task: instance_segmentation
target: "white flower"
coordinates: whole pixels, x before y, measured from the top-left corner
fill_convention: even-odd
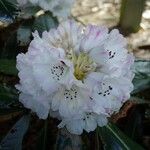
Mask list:
[[[88,113],[84,113],[80,118],[74,117],[73,119],[71,118],[64,118],[61,123],[60,123],[58,127],[60,128],[64,128],[62,127],[66,126],[67,130],[72,133],[75,134],[82,134],[83,130],[83,129],[88,132],[93,131],[96,129],[97,125],[102,127],[106,125],[108,121],[105,115],[98,115],[90,112]]]
[[[37,6],[42,7],[40,8],[46,11],[50,11],[52,12],[54,16],[66,18],[66,17],[70,16],[71,12],[71,9],[74,3],[74,0],[17,0],[18,3],[21,8],[22,8],[30,6]]]
[[[32,61],[32,56],[27,55],[29,54],[23,55],[25,54],[19,54],[17,57],[17,67],[20,72],[19,71],[20,84],[16,85],[16,88],[21,91],[21,93],[19,97],[20,101],[24,104],[24,106],[31,109],[35,112],[36,112],[40,119],[41,118],[46,119],[49,112],[50,106],[50,96],[46,95],[46,94],[42,89],[38,87],[32,70],[32,66],[30,65]]]
[[[69,88],[71,89],[67,89],[66,86],[61,87],[55,95],[53,96],[52,101],[52,107],[53,111],[59,111],[59,115],[60,114],[62,115],[60,116],[69,117],[80,112],[82,113],[88,109],[87,104],[90,99],[89,97],[88,90],[89,89],[83,89],[82,87],[74,85],[71,85],[73,86]]]
[[[36,31],[33,35],[35,37],[30,44],[27,54],[19,54],[17,57],[17,67],[19,71],[20,84],[15,87],[21,91],[20,100],[24,105],[26,107],[37,113],[39,117],[44,119],[48,117],[48,113],[52,116],[57,118],[62,121],[58,127],[66,127],[71,133],[80,134],[85,130],[88,132],[93,131],[98,126],[103,126],[107,124],[107,118],[111,116],[113,113],[118,112],[123,103],[128,99],[133,88],[132,82],[133,76],[131,66],[134,60],[132,55],[127,52],[126,47],[126,42],[122,35],[115,29],[109,33],[107,28],[90,25],[85,29],[81,26],[78,26],[73,20],[69,20],[60,24],[57,29],[53,29],[48,32],[44,31],[41,38]]]

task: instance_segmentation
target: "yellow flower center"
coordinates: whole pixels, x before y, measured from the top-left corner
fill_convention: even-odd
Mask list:
[[[72,58],[71,58],[73,62],[74,66],[74,76],[77,78],[75,79],[82,80],[83,80],[89,72],[94,71],[96,67],[96,65],[93,61],[89,56],[87,53],[83,53],[83,52],[81,53],[77,56],[76,54],[72,54]]]

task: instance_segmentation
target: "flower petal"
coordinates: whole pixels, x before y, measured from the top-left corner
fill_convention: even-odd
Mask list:
[[[38,117],[42,119],[46,119],[48,116],[49,111],[50,107],[50,104],[46,101],[50,98],[49,97],[45,97],[42,92],[40,93],[38,93],[40,94],[36,97],[26,94],[21,93],[19,97],[20,102],[22,102],[25,107],[28,108],[29,108],[38,115]]]
[[[74,85],[69,89],[63,89],[63,87],[59,89],[57,93],[53,96],[52,103],[52,110],[56,111],[58,110],[61,116],[66,117],[70,117],[72,115],[78,114],[80,111],[81,113],[87,109],[87,101],[89,100],[88,93],[85,89],[78,87]]]
[[[83,37],[81,42],[80,49],[81,50],[85,52],[93,51],[91,50],[103,44],[104,40],[107,38],[108,34],[108,28],[104,27],[101,27],[93,25],[88,25],[85,30],[84,33]]]

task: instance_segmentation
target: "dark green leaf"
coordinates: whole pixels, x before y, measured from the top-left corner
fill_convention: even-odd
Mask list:
[[[118,128],[114,125],[110,123],[108,123],[108,125],[104,127],[100,127],[99,129],[99,133],[101,137],[104,144],[104,149],[107,150],[131,150],[133,149],[144,150],[141,146],[134,142],[128,137]]]
[[[10,105],[12,105],[16,102],[17,102],[18,99],[14,96],[12,94],[4,93],[0,93],[0,111],[2,107],[2,109],[6,108],[10,108]]]
[[[11,16],[4,14],[6,13],[0,12],[0,20],[2,23],[1,28],[2,26],[2,28],[7,26],[12,23],[13,23],[13,21],[12,17],[9,17]]]
[[[18,48],[17,41],[17,33],[13,31],[14,32],[12,32],[8,35],[6,36],[8,36],[6,40],[4,41],[4,45],[0,51],[0,58],[3,59],[16,59],[17,53],[18,55],[17,46]]]
[[[32,36],[32,26],[34,22],[34,18],[28,18],[30,19],[26,19],[19,27],[17,31],[17,42],[19,46],[27,46],[27,48],[29,43],[30,43]]]
[[[30,5],[25,6],[27,7],[22,7],[21,10],[20,17],[25,18],[32,18],[30,17],[35,16],[36,13],[41,10],[41,8],[37,6],[33,6],[29,4]]]
[[[52,16],[51,13],[46,13],[42,15],[35,19],[35,21],[33,25],[33,31],[37,30],[40,34],[44,31],[47,30],[48,32],[51,28],[55,28],[58,24],[57,19]]]
[[[0,14],[2,14],[10,16],[13,18],[14,18],[14,16],[17,12],[17,6],[13,3],[7,0],[0,0]]]
[[[46,149],[47,137],[47,132],[48,120],[46,120],[44,124],[44,126],[39,133],[38,138],[37,146],[37,150],[45,150]]]
[[[28,115],[26,115],[22,117],[13,127],[1,142],[0,145],[0,150],[22,150],[22,142],[24,135],[26,132],[28,128],[30,120],[30,116]]]
[[[127,122],[124,129],[124,132],[130,137],[134,140],[137,140],[141,138],[142,137],[143,127],[142,120],[145,113],[144,107],[142,105],[138,105],[136,106],[131,110],[129,115],[127,119]]]
[[[9,75],[15,75],[16,76],[18,72],[16,68],[16,61],[15,60],[1,59],[0,60],[0,73],[3,73]]]
[[[10,86],[2,85],[0,83],[0,94],[2,94],[6,95],[11,98],[14,99],[18,99],[18,92],[14,86]]]
[[[63,150],[68,149],[72,150],[70,149],[75,150],[81,150],[82,148],[81,136],[73,134],[72,134],[69,132],[64,128],[63,128],[59,130],[57,137],[55,148],[57,150]]]
[[[0,108],[8,108],[10,104],[18,102],[18,95],[17,91],[14,87],[10,87],[9,85],[9,87],[4,85],[0,85]]]
[[[18,94],[16,89],[15,88],[2,85],[0,85],[0,122],[2,122],[6,120],[8,120],[23,112],[24,110],[20,105],[19,101],[18,100]]]
[[[24,110],[20,108],[13,108],[9,109],[0,109],[0,123],[5,122],[14,118],[24,113]]]
[[[30,40],[31,32],[30,28],[22,27],[18,29],[17,34],[17,40],[19,41],[19,45],[24,46],[28,44],[29,44]]]
[[[131,93],[135,94],[142,90],[147,89],[145,88],[150,88],[150,61],[144,60],[136,60],[134,64],[135,76],[133,81],[134,87],[134,91]]]

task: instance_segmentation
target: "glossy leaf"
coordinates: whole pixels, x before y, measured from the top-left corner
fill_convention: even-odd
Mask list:
[[[4,85],[0,85],[0,122],[3,122],[13,118],[14,117],[15,117],[22,113],[24,110],[20,105],[19,101],[18,100],[18,94],[16,89],[12,87],[9,87]]]
[[[15,60],[1,59],[0,60],[0,73],[3,73],[9,75],[17,75],[18,72],[16,68],[16,61]]]
[[[109,149],[116,150],[133,150],[131,149],[145,150],[142,147],[133,141],[121,131],[118,127],[113,124],[109,123],[107,126],[103,127],[99,127],[99,133],[101,137],[104,144],[104,149],[107,150],[111,150]]]
[[[10,105],[14,103],[18,102],[18,95],[17,90],[13,87],[8,86],[4,85],[0,85],[0,108],[4,108],[2,109],[6,108],[10,108]]]
[[[142,90],[149,88],[150,88],[150,61],[144,60],[136,60],[134,64],[134,68],[135,76],[133,81],[134,87],[134,91],[132,92],[133,94],[137,93]]]
[[[136,105],[130,112],[129,117],[128,115],[126,126],[125,124],[124,132],[130,137],[135,140],[139,139],[142,137],[143,131],[143,127],[144,129],[142,122],[144,114],[145,114],[144,107],[141,106],[143,105]]]
[[[13,21],[12,17],[2,12],[0,12],[0,18],[1,24],[2,22],[1,28],[5,27],[12,23],[13,23]]]
[[[3,94],[10,98],[11,99],[16,99],[14,100],[18,99],[18,92],[14,86],[10,86],[3,84],[5,85],[1,85],[0,83],[0,94],[2,94],[3,96]]]
[[[30,120],[30,116],[28,115],[24,115],[13,127],[8,133],[2,141],[1,140],[0,146],[0,150],[22,150],[22,141],[25,134],[28,128]]]
[[[35,16],[36,13],[41,10],[41,8],[37,6],[27,5],[26,7],[22,7],[21,10],[20,15],[19,13],[19,17],[24,18],[30,18],[34,16]]]
[[[45,120],[44,126],[39,133],[38,137],[37,150],[45,150],[46,149],[47,137],[47,132],[48,120]]]
[[[25,46],[29,44],[31,39],[30,40],[31,36],[31,27],[29,26],[20,26],[20,27],[17,31],[17,41],[20,46]]]
[[[13,3],[11,1],[5,0],[0,0],[0,13],[10,16],[13,18],[14,18],[14,16],[17,12],[17,6]]]
[[[33,26],[33,31],[37,30],[40,34],[44,31],[47,30],[48,31],[52,28],[56,27],[58,23],[56,18],[53,17],[51,13],[46,13],[36,18],[34,23]]]
[[[64,128],[63,128],[59,130],[57,137],[55,149],[58,150],[68,150],[66,149],[71,150],[80,150],[82,149],[82,145],[81,136],[79,135],[72,134],[69,132]]]
[[[34,18],[28,18],[30,19],[26,19],[19,27],[17,31],[17,42],[19,46],[27,46],[27,48],[29,43],[30,43],[32,36],[33,38],[32,33],[32,26],[34,22]]]
[[[0,93],[0,116],[2,112],[1,110],[7,109],[13,109],[14,106],[12,105],[17,105],[18,101],[17,97],[14,96],[10,94],[6,93]],[[5,112],[7,113],[8,110]]]
[[[18,49],[17,40],[17,35],[16,31],[7,31],[7,33],[6,33],[2,36],[6,36],[5,38],[7,39],[4,41],[4,45],[0,51],[0,58],[3,59],[16,59],[16,57],[18,53],[17,47]],[[8,34],[9,32],[9,36]]]
[[[23,109],[19,109],[15,108],[17,109],[0,109],[0,123],[5,122],[14,118],[21,115],[22,113],[23,115]]]

